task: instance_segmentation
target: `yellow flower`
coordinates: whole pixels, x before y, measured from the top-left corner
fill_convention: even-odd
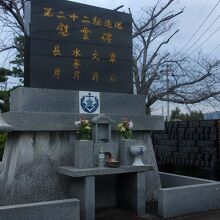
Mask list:
[[[118,127],[120,129],[123,125],[121,123],[117,125],[117,129]]]

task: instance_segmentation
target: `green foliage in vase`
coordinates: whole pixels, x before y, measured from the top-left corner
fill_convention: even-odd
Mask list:
[[[3,155],[6,142],[8,134],[7,132],[0,132],[0,162],[2,159]]]

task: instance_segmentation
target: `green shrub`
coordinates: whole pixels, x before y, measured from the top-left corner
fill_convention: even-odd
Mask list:
[[[7,132],[0,132],[0,162],[2,159],[3,155],[6,142],[8,134]]]

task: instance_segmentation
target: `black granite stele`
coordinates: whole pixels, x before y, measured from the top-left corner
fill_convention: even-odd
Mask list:
[[[29,87],[94,91],[124,93],[132,93],[132,28],[131,15],[124,13],[77,3],[65,0],[31,0],[31,10],[26,10],[30,17],[30,25],[26,25],[26,28],[30,29],[29,36],[27,31],[26,59],[25,78],[25,86]]]

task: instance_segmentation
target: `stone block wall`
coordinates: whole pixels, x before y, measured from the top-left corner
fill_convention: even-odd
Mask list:
[[[159,167],[163,168],[165,164],[176,166],[193,167],[200,169],[207,173],[213,173],[216,169],[219,162],[220,132],[220,121],[216,120],[204,120],[200,121],[184,121],[166,122],[165,127],[165,131],[155,131],[153,135],[153,141],[155,149],[156,155],[157,160]]]

